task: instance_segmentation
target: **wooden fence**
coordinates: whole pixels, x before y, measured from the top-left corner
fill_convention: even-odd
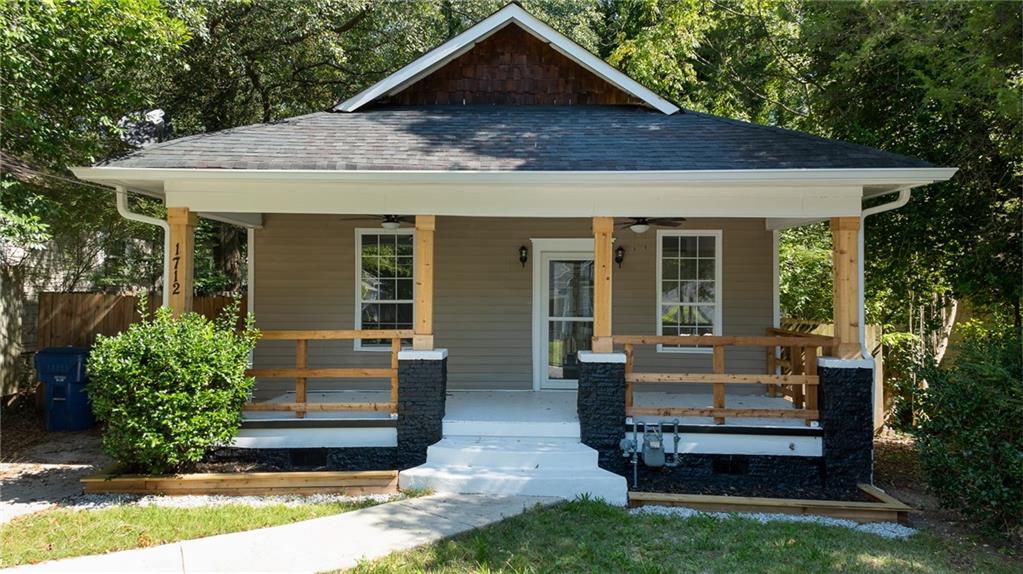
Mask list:
[[[125,330],[130,325],[140,320],[138,309],[139,297],[131,295],[117,295],[97,293],[65,293],[45,292],[39,294],[39,306],[37,330],[38,348],[70,346],[89,346],[93,344],[97,335],[115,335]],[[203,296],[194,298],[193,307],[196,312],[208,317],[216,317],[233,299],[227,296]],[[150,293],[148,297],[148,313],[154,312],[162,303],[162,293]],[[242,311],[246,310],[246,301],[243,296],[241,304]]]

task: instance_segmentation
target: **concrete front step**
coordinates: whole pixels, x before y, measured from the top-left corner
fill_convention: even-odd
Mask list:
[[[428,461],[423,465],[399,473],[400,488],[424,488],[440,493],[549,496],[571,499],[584,495],[602,499],[611,504],[622,505],[627,504],[627,484],[625,478],[594,466],[570,469],[564,468],[547,468],[525,469],[439,465]]]
[[[522,437],[479,437],[447,437],[428,448],[428,460],[431,464],[447,466],[503,468],[525,469],[550,468],[572,469],[583,468],[596,468],[598,460],[598,452],[575,439]]]
[[[443,421],[443,436],[448,437],[494,437],[565,438],[579,440],[580,436],[580,428],[578,420],[558,421],[474,420],[462,420],[445,417]]]

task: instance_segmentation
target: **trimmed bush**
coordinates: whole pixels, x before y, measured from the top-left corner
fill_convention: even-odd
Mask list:
[[[946,367],[929,367],[922,374],[930,385],[923,397],[918,442],[919,455],[930,486],[944,506],[958,510],[965,516],[989,529],[1018,537],[1023,519],[1023,363],[1019,337],[1011,327],[990,332],[975,330],[967,333],[953,365]]]
[[[236,328],[240,302],[236,299],[215,321],[190,312],[174,319],[169,309],[163,307],[117,336],[97,338],[88,362],[89,383],[88,390],[96,417],[105,424],[102,442],[105,451],[125,466],[125,470],[160,473],[176,469],[186,463],[200,461],[211,448],[229,443],[240,428],[242,408],[252,390],[254,379],[244,376],[249,356],[258,337],[252,314],[248,315],[241,331]]]

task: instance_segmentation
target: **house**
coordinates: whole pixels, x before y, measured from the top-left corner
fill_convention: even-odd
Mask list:
[[[905,204],[912,188],[949,179],[956,170],[857,145],[681,109],[602,61],[513,3],[329,111],[160,143],[119,159],[74,170],[79,178],[115,187],[126,217],[128,192],[161,198],[167,205],[167,256],[167,302],[177,313],[190,310],[193,234],[197,216],[248,227],[249,303],[264,336],[253,356],[257,388],[235,454],[347,469],[399,468],[401,484],[465,492],[515,492],[571,496],[584,492],[622,503],[627,490],[691,482],[756,484],[768,481],[838,488],[871,481],[871,361],[863,349],[863,218]],[[778,230],[827,220],[833,232],[835,337],[804,336],[779,331]]]

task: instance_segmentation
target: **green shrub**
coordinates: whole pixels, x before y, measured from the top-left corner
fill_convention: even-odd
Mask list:
[[[923,392],[918,380],[922,366],[927,362],[921,350],[921,342],[919,336],[911,333],[893,331],[884,333],[881,339],[884,350],[884,382],[887,413],[886,424],[893,429],[901,431],[912,431],[919,410]]]
[[[104,423],[103,448],[127,469],[156,473],[172,470],[185,463],[199,461],[210,448],[231,442],[241,424],[241,411],[252,390],[254,379],[244,376],[248,358],[258,336],[252,315],[248,315],[242,330],[236,330],[239,303],[237,299],[214,321],[195,313],[188,313],[173,319],[169,309],[163,308],[117,336],[97,338],[88,362],[89,392],[95,414]]]
[[[990,529],[1018,536],[1023,514],[1023,363],[1019,337],[1011,327],[989,332],[975,330],[966,333],[954,364],[948,367],[929,366],[921,374],[930,383],[922,402],[922,415],[918,428],[918,449],[929,485],[945,506],[956,509],[972,520]]]

